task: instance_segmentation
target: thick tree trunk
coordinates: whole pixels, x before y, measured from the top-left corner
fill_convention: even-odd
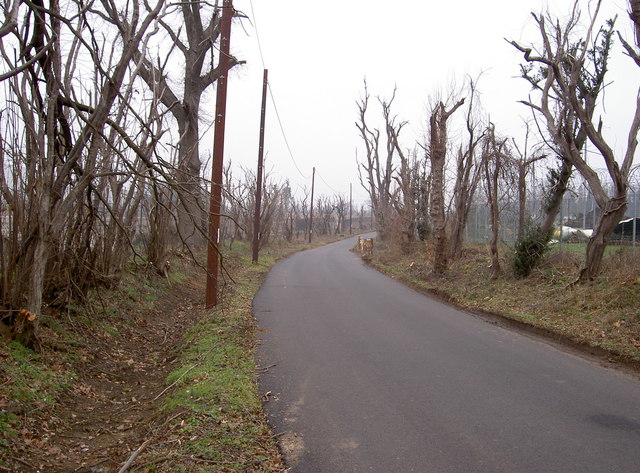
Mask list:
[[[449,266],[448,238],[446,231],[446,226],[444,192],[444,168],[446,160],[447,144],[447,120],[456,110],[464,104],[464,99],[460,99],[448,112],[441,101],[433,111],[430,118],[430,140],[429,145],[431,168],[430,212],[433,228],[433,271],[437,274],[443,274]]]
[[[431,161],[432,165],[431,172],[430,213],[433,229],[433,250],[434,254],[433,269],[436,274],[442,274],[448,267],[448,243],[446,231],[446,224],[444,208],[444,195],[443,191],[444,183],[444,152],[437,152],[431,149]]]
[[[497,278],[501,273],[501,269],[499,259],[498,246],[500,219],[499,211],[498,180],[500,169],[499,158],[496,158],[493,169],[490,174],[488,163],[486,169],[486,175],[487,179],[488,193],[491,215],[491,227],[492,231],[490,243],[491,267],[492,278]]]
[[[562,159],[562,162],[557,182],[550,192],[545,208],[546,211],[544,219],[541,226],[541,233],[551,235],[557,215],[558,215],[573,169],[573,165],[566,159]]]
[[[501,273],[501,268],[499,260],[498,244],[499,228],[499,218],[498,213],[496,208],[492,205],[491,211],[492,233],[490,244],[491,266],[490,265],[491,270],[492,278],[498,278]]]
[[[183,105],[182,120],[179,124],[179,131],[181,138],[179,146],[179,158],[178,179],[180,183],[180,204],[178,208],[178,229],[180,238],[185,245],[193,248],[203,246],[205,241],[206,207],[204,203],[200,177],[201,163],[199,155],[199,97],[185,97],[185,102],[189,99],[189,105]]]
[[[518,213],[518,239],[522,239],[524,237],[526,221],[526,169],[524,166],[520,166],[518,170],[518,204],[519,208]]]
[[[602,261],[607,244],[614,229],[623,218],[627,207],[626,198],[626,194],[609,200],[605,206],[587,246],[584,264],[576,282],[584,282],[595,279],[599,275],[602,265]]]

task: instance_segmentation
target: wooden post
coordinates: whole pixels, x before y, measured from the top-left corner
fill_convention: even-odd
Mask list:
[[[263,170],[264,140],[265,125],[266,105],[268,81],[268,70],[264,70],[262,103],[261,110],[260,133],[259,140],[258,163],[256,189],[255,206],[253,237],[253,243],[252,262],[257,264],[259,255],[259,247],[261,235],[260,230],[260,222],[261,206],[262,192]]]
[[[222,179],[224,148],[224,140],[228,74],[229,68],[229,49],[233,9],[232,0],[224,0],[221,27],[219,65],[221,74],[217,81],[217,91],[215,117],[214,146],[213,155],[209,217],[208,245],[207,258],[207,280],[205,302],[207,309],[217,305],[217,287],[219,267],[219,253],[218,249],[222,190]]]
[[[308,241],[310,244],[312,240],[313,220],[313,208],[314,194],[315,172],[315,167],[313,167],[312,180],[311,198],[310,209],[309,230],[309,236]]]

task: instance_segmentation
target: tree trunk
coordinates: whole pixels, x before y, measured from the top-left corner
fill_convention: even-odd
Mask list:
[[[201,163],[199,156],[199,98],[194,91],[186,90],[183,108],[182,119],[179,123],[179,131],[181,139],[179,145],[179,156],[178,179],[180,183],[180,197],[181,203],[178,207],[178,229],[180,238],[184,244],[190,247],[200,247],[204,244],[205,236],[206,213],[203,198],[200,175]]]
[[[629,0],[630,8],[630,17],[634,25],[636,45],[640,46],[640,0]]]
[[[518,213],[518,238],[520,241],[524,237],[526,220],[526,169],[524,165],[520,165],[518,168],[518,204],[519,208]]]
[[[445,105],[441,102],[437,104],[430,117],[430,129],[429,156],[431,164],[430,214],[433,227],[433,249],[434,253],[433,270],[436,274],[444,274],[449,264],[448,240],[446,230],[444,191],[444,169],[446,161],[447,143],[447,119],[464,103],[464,99],[460,99],[449,111],[445,110]]]
[[[491,215],[491,227],[492,231],[490,243],[491,267],[492,278],[497,278],[501,273],[501,269],[499,260],[498,243],[500,221],[499,214],[498,187],[498,178],[500,170],[498,161],[494,163],[494,168],[490,174],[489,170],[489,166],[487,161],[486,175],[487,179],[488,193]]]
[[[545,206],[546,214],[541,226],[541,230],[542,234],[547,234],[551,235],[557,215],[558,215],[573,169],[573,164],[566,159],[562,159],[562,162],[557,181],[551,191]]]
[[[599,274],[601,270],[603,256],[610,237],[614,229],[623,218],[627,207],[626,195],[620,195],[615,198],[610,199],[605,206],[592,235],[587,245],[584,264],[575,283],[584,282],[595,279]]]
[[[442,274],[448,267],[448,245],[444,207],[444,165],[446,148],[431,147],[431,176],[430,207],[430,215],[433,227],[433,250],[434,254],[433,269],[436,274]]]

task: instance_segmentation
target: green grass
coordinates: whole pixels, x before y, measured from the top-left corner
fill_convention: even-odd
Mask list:
[[[577,255],[583,258],[586,252],[587,243],[573,243],[563,242],[562,244],[558,243],[552,244],[550,250],[552,252],[563,252]],[[628,247],[616,245],[608,245],[605,249],[605,256],[609,256],[617,252],[622,251],[629,249]]]
[[[275,440],[264,415],[258,390],[255,360],[255,330],[252,308],[253,299],[271,266],[280,259],[294,252],[321,245],[327,241],[317,240],[311,245],[301,241],[295,244],[275,243],[261,249],[258,264],[251,263],[251,244],[236,241],[230,249],[228,244],[223,245],[224,267],[232,276],[232,280],[226,277],[222,303],[208,314],[206,320],[189,330],[185,341],[187,346],[181,353],[179,367],[167,376],[166,382],[170,389],[163,403],[164,410],[170,415],[186,412],[175,435],[186,439],[178,449],[177,459],[164,462],[158,471],[167,472],[211,473],[220,471],[229,472],[284,472]],[[163,457],[168,452],[161,450],[150,450],[151,457]]]
[[[224,276],[223,302],[214,310],[204,312],[201,323],[189,330],[179,351],[178,366],[166,379],[168,390],[160,399],[161,409],[173,421],[154,430],[159,437],[169,435],[166,451],[161,445],[149,446],[137,463],[144,465],[144,455],[151,455],[148,464],[135,471],[202,473],[225,471],[284,472],[274,437],[267,424],[260,401],[254,357],[255,330],[252,309],[253,298],[272,264],[288,254],[325,243],[318,238],[312,246],[304,242],[274,245],[261,249],[259,264],[251,264],[251,246],[237,241],[231,249],[224,247],[224,268],[232,277]],[[178,259],[165,279],[153,276],[147,265],[132,265],[115,288],[92,291],[86,304],[72,302],[60,314],[43,319],[42,329],[46,331],[48,359],[17,344],[0,347],[0,449],[10,447],[14,442],[16,429],[23,420],[24,414],[53,404],[58,394],[74,380],[69,363],[91,343],[84,332],[104,334],[116,339],[127,332],[126,325],[155,304],[168,291],[181,289],[176,284],[186,282],[191,286],[197,284],[187,264]],[[52,354],[58,366],[51,366]],[[167,458],[166,462],[155,462],[159,458]],[[190,307],[198,312],[203,310],[199,307]]]
[[[0,349],[0,353],[2,360],[2,377],[6,380],[0,389],[0,442],[0,446],[7,446],[6,439],[14,436],[20,420],[20,416],[27,414],[32,410],[47,407],[53,404],[58,393],[70,385],[74,378],[74,374],[60,369],[54,370],[42,362],[40,355],[16,342],[12,342]]]
[[[252,264],[246,246],[235,243],[232,250],[225,249],[229,269],[233,271],[234,282],[225,291],[225,297],[220,307],[212,311],[209,319],[190,329],[186,336],[187,347],[182,353],[179,367],[166,378],[167,386],[173,386],[163,404],[165,410],[172,412],[188,409],[189,414],[182,424],[181,430],[189,439],[180,448],[181,455],[192,456],[200,460],[187,467],[179,462],[164,465],[165,471],[214,472],[219,467],[206,461],[224,464],[225,471],[273,471],[271,461],[275,445],[263,415],[257,386],[256,367],[254,359],[254,324],[252,314],[252,300],[270,266],[276,259],[263,253],[258,264]]]

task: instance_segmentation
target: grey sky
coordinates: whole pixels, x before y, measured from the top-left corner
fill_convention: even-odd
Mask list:
[[[248,63],[233,72],[230,78],[225,159],[233,162],[236,169],[240,166],[256,168],[258,132],[263,67],[258,49],[256,25],[278,110],[299,171],[289,155],[271,101],[267,104],[266,163],[277,180],[289,178],[295,190],[304,185],[309,187],[312,167],[318,168],[317,192],[327,194],[338,192],[348,195],[349,183],[353,183],[355,200],[365,201],[366,196],[357,179],[355,150],[360,144],[354,123],[357,113],[355,102],[361,95],[366,76],[371,96],[389,97],[397,85],[395,114],[411,123],[403,132],[403,145],[409,147],[424,134],[429,97],[440,91],[445,94],[453,80],[461,85],[466,74],[476,77],[482,72],[479,87],[484,108],[500,131],[517,136],[521,131],[521,116],[526,117],[530,112],[516,101],[527,97],[528,86],[516,77],[522,56],[504,41],[504,37],[528,43],[539,39],[529,12],[543,9],[547,3],[536,0],[507,0],[447,2],[352,0],[341,2],[302,2],[298,0],[253,0],[253,12],[250,0],[234,0],[234,7],[256,21],[235,22],[232,34],[232,53]],[[625,128],[640,77],[638,69],[620,51],[618,43],[610,77],[614,82],[607,92],[611,128],[618,130]],[[618,28],[628,32],[627,2],[623,0],[605,0],[601,20],[618,13]],[[560,15],[568,14],[572,0],[556,0],[550,9]],[[380,114],[376,102],[371,102],[372,119]],[[626,143],[626,132],[615,139]],[[582,2],[585,13],[589,2]]]

